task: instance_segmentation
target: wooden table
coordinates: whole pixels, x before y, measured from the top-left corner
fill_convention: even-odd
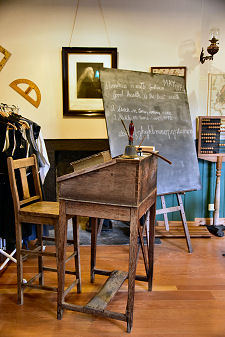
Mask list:
[[[154,252],[154,229],[156,206],[156,197],[157,157],[153,155],[148,155],[135,159],[125,159],[120,157],[113,159],[108,162],[76,172],[71,173],[58,178],[59,188],[60,216],[59,220],[58,241],[58,293],[57,318],[61,320],[63,311],[65,309],[113,318],[127,322],[127,331],[130,332],[133,324],[133,314],[135,283],[135,279],[148,282],[148,291],[152,289],[153,262]],[[92,218],[91,269],[91,280],[93,283],[95,274],[109,275],[108,279],[98,294],[84,306],[67,303],[64,298],[68,293],[70,289],[64,291],[65,267],[66,227],[66,219],[67,215],[80,216],[87,216]],[[113,271],[108,271],[95,269],[97,222],[97,218],[118,220],[130,223],[129,268],[127,273],[119,270]],[[128,294],[126,312],[124,313],[113,312],[106,309],[108,303],[116,293],[128,277]],[[136,268],[138,256],[138,236],[144,259],[146,276],[136,275]],[[149,219],[149,224],[147,232],[141,224],[139,220],[145,213]],[[143,233],[148,233],[147,238],[147,254],[145,249],[143,237]]]

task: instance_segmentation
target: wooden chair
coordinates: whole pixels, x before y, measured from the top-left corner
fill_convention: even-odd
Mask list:
[[[23,296],[24,288],[28,287],[53,291],[58,291],[58,287],[52,287],[44,285],[44,271],[52,271],[57,272],[57,268],[44,267],[43,256],[52,256],[57,258],[58,254],[57,248],[59,209],[59,202],[43,201],[36,156],[32,155],[32,157],[14,160],[10,156],[7,161],[8,167],[8,171],[14,206],[15,219],[16,241],[17,267],[17,284],[18,304],[23,304]],[[66,271],[67,274],[71,274],[76,276],[75,281],[69,286],[68,291],[77,284],[77,292],[81,292],[80,256],[79,247],[79,227],[74,216],[73,220],[73,240],[67,240],[67,243],[73,244],[74,250],[72,254],[66,261],[74,257],[75,261],[75,271]],[[36,224],[37,232],[37,237],[38,247],[33,250],[22,249],[22,223]],[[38,273],[28,281],[23,279],[23,264],[24,256],[38,256]],[[43,237],[43,224],[53,225],[55,230],[55,238]],[[46,252],[43,244],[44,240],[51,241],[55,240],[56,252]],[[38,279],[40,284],[33,284]]]

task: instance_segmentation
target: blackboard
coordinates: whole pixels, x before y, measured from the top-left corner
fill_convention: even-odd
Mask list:
[[[100,71],[100,77],[107,128],[111,155],[113,158],[124,153],[125,146],[128,145],[128,138],[121,121],[123,120],[128,129],[130,121],[133,120],[135,128],[134,133],[134,145],[139,145],[144,136],[146,136],[142,145],[154,146],[159,153],[172,161],[172,166],[160,159],[159,158],[158,165],[157,191],[158,195],[174,193],[184,191],[196,190],[201,188],[199,171],[188,102],[184,79],[182,77],[116,69],[104,69]]]

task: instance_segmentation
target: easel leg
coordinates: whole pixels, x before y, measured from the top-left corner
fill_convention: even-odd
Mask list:
[[[168,232],[169,231],[169,227],[168,216],[166,212],[164,214],[163,212],[165,227]],[[166,210],[166,204],[164,195],[161,195],[160,197],[161,199],[162,209],[165,210]]]
[[[181,195],[180,193],[176,193],[177,197],[178,203],[180,207],[180,215],[181,213],[182,223],[184,228],[185,236],[188,248],[189,253],[192,253],[192,246],[189,231],[187,223],[184,209]]]

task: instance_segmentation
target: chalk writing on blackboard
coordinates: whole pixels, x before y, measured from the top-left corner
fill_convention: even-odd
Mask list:
[[[193,137],[193,133],[184,79],[176,76],[154,74],[124,70],[114,69],[105,69],[100,72],[100,79],[102,88],[103,98],[111,155],[114,157],[123,154],[125,146],[127,145],[127,135],[120,120],[123,120],[127,127],[132,119],[135,125],[134,138],[134,144],[138,145],[145,136],[143,145],[155,146],[156,150],[159,150],[160,154],[170,159],[173,163],[169,169],[167,164],[159,160],[158,179],[158,190],[160,194],[196,189],[200,189],[200,182],[197,158]]]

